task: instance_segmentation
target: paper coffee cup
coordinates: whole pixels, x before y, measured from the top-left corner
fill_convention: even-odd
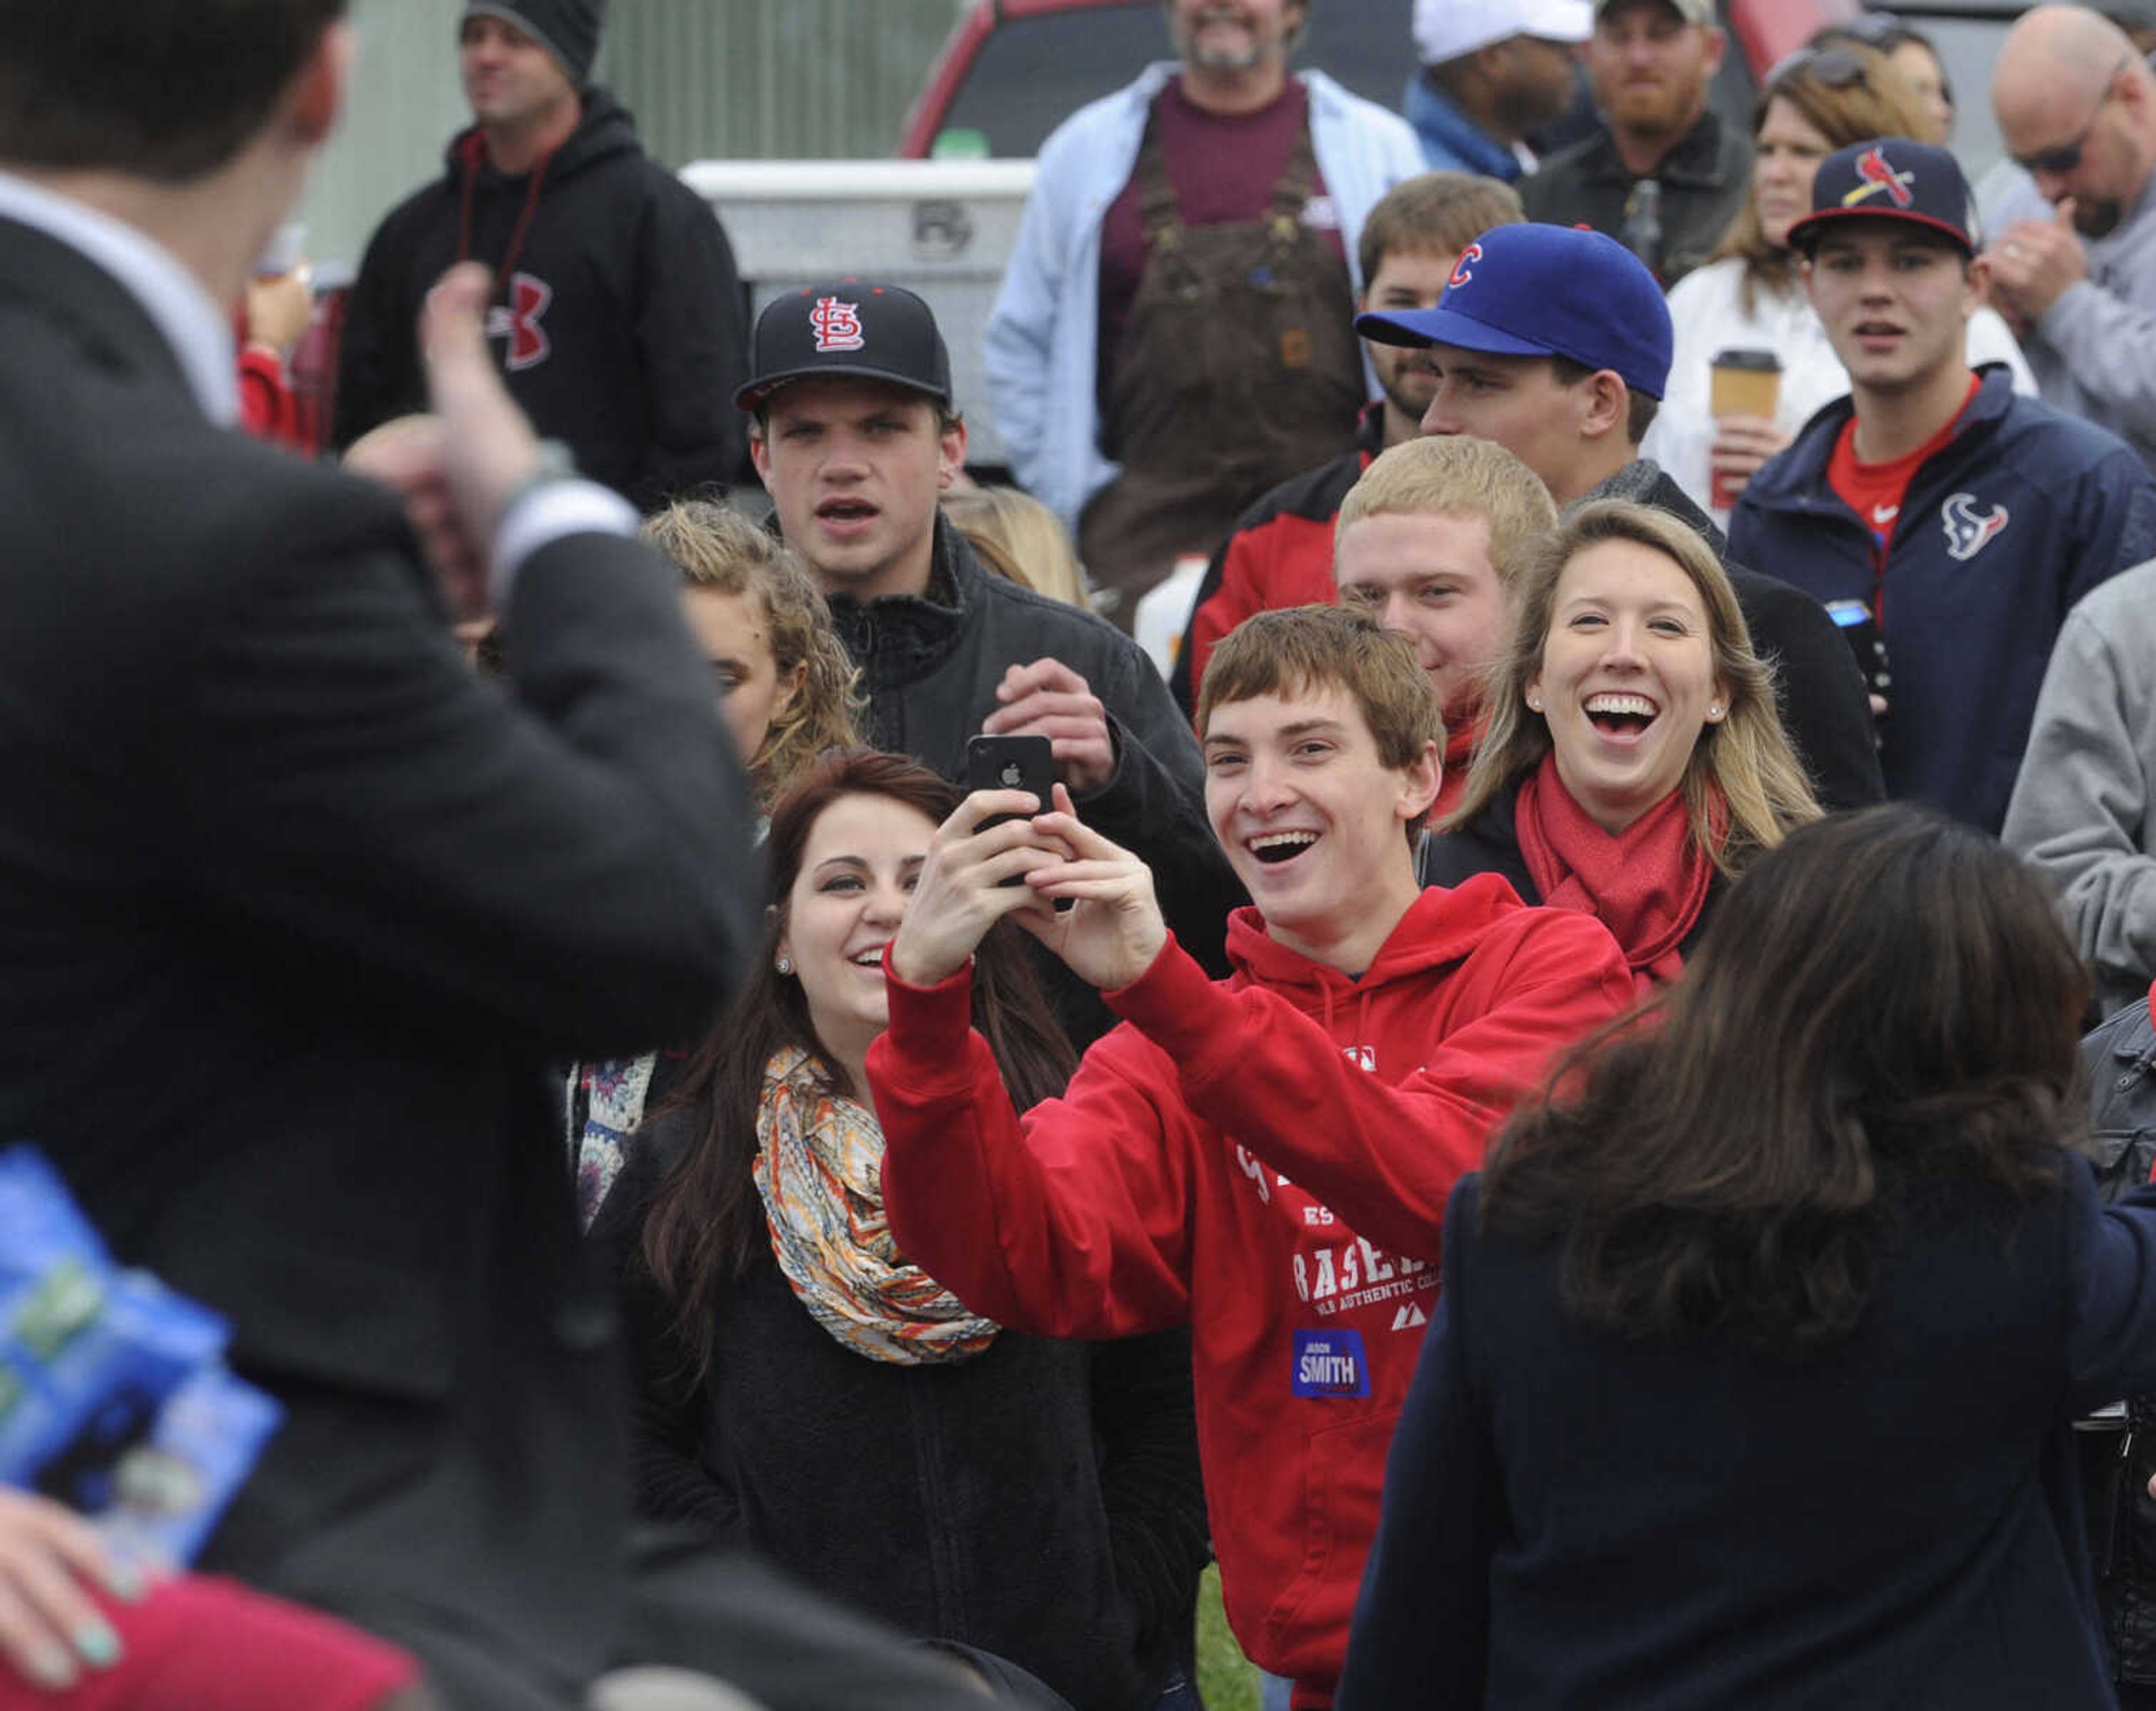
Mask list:
[[[1771,350],[1753,348],[1721,350],[1712,360],[1710,382],[1710,412],[1717,421],[1730,415],[1748,415],[1772,420],[1779,403],[1781,364],[1778,355]],[[1718,473],[1713,477],[1712,498],[1716,507],[1727,511],[1733,504],[1736,495],[1724,486],[1724,478]]]

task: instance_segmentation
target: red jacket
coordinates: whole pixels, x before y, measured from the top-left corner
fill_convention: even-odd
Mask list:
[[[1512,1105],[1544,1074],[1551,1057],[1630,1005],[1633,986],[1607,930],[1585,914],[1526,908],[1502,880],[1481,875],[1453,891],[1423,891],[1358,981],[1269,940],[1255,909],[1236,911],[1228,936],[1236,974],[1217,985],[1172,940],[1139,981],[1106,996],[1125,1022],[1089,1049],[1065,1097],[1015,1115],[984,1040],[968,1032],[968,976],[922,991],[891,979],[891,1027],[870,1051],[869,1073],[886,1139],[885,1189],[891,1225],[903,1247],[976,1311],[1039,1334],[1105,1339],[1190,1323],[1199,1428],[1210,1517],[1230,1622],[1248,1656],[1302,1685],[1298,1703],[1325,1704],[1342,1664],[1363,1560],[1377,1526],[1385,1455],[1437,1290],[1440,1236],[1448,1195]]]

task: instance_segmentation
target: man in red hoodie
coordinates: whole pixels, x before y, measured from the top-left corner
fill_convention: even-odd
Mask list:
[[[887,1148],[883,1182],[900,1245],[979,1313],[1035,1333],[1098,1339],[1189,1324],[1207,1495],[1230,1624],[1255,1662],[1295,1682],[1297,1708],[1328,1705],[1378,1507],[1386,1451],[1438,1285],[1436,1263],[1446,1196],[1515,1101],[1540,1083],[1554,1055],[1626,1007],[1632,989],[1614,943],[1591,917],[1525,907],[1502,879],[1424,891],[1416,882],[1414,843],[1439,788],[1443,725],[1435,691],[1408,640],[1347,609],[1302,607],[1252,617],[1217,649],[1199,707],[1210,825],[1255,904],[1230,918],[1231,978],[1214,983],[1165,930],[1144,864],[1076,820],[1060,787],[1050,812],[1023,791],[978,791],[937,832],[902,927],[886,950],[891,1022],[867,1063]],[[968,1033],[970,953],[1006,914],[1055,950],[1124,1020],[1087,1053],[1065,1097],[1016,1114],[984,1041]],[[1021,817],[975,831],[993,813]]]

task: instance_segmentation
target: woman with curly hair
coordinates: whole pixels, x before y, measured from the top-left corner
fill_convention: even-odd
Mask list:
[[[832,628],[827,608],[793,550],[737,510],[708,500],[675,502],[645,521],[642,536],[681,571],[684,617],[715,671],[724,716],[750,776],[752,796],[761,814],[820,753],[859,742],[856,719],[865,704],[856,688],[858,674]],[[685,1058],[685,1050],[576,1065],[567,1090],[568,1142],[576,1168],[581,1217],[588,1227],[621,1165],[628,1140],[646,1108],[669,1084]]]

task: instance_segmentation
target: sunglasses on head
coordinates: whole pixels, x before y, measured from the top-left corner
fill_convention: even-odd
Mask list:
[[[2016,165],[2033,175],[2040,172],[2062,177],[2075,172],[2082,164],[2085,149],[2106,106],[2112,98],[2119,73],[2133,62],[2131,54],[2120,59],[2107,77],[2087,125],[2072,141],[2056,147],[2013,157]]]
[[[1763,83],[1763,92],[1772,93],[1778,85],[1800,76],[1807,76],[1828,88],[1839,90],[1868,83],[1869,69],[1865,59],[1850,48],[1831,46],[1799,49],[1787,55],[1771,68]]]

